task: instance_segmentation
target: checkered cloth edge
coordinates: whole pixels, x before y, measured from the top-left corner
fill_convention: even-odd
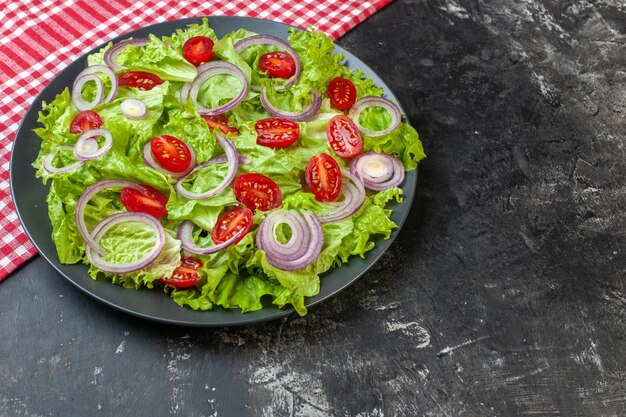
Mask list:
[[[301,0],[208,2],[204,1],[158,1],[132,2],[125,0],[109,0],[102,2],[83,0],[43,0],[35,2],[28,0],[5,0],[0,10],[1,29],[0,34],[0,281],[37,252],[22,229],[10,196],[9,175],[10,152],[19,123],[34,98],[44,86],[64,68],[81,55],[102,43],[132,30],[156,23],[183,18],[215,15],[246,16],[278,21],[305,29],[312,26],[335,40],[393,0],[366,1],[362,0]]]

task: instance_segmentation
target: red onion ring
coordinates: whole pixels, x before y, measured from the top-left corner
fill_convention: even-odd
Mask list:
[[[261,89],[260,99],[262,104],[266,111],[270,114],[277,117],[283,117],[297,122],[300,121],[304,121],[309,119],[317,113],[321,107],[322,101],[321,95],[313,89],[310,90],[312,98],[311,104],[302,111],[298,113],[286,111],[279,109],[273,105],[272,105],[267,96],[267,92],[265,88]]]
[[[258,44],[275,46],[281,48],[293,58],[295,63],[295,71],[293,76],[287,80],[284,84],[275,86],[275,89],[280,90],[291,86],[296,83],[301,73],[302,67],[298,54],[288,43],[276,37],[269,35],[254,35],[256,36],[251,36],[239,41],[234,46],[234,48],[239,54],[245,49],[250,46]],[[251,85],[252,90],[259,91],[260,87],[255,85]]]
[[[115,71],[119,71],[124,69],[127,67],[120,66],[114,61],[126,46],[131,45],[142,47],[146,45],[149,39],[145,38],[139,38],[137,39],[131,39],[122,41],[114,45],[110,48],[104,53],[104,60],[106,64],[111,70]]]
[[[298,270],[307,266],[316,260],[320,253],[324,242],[323,231],[319,219],[309,210],[304,210],[301,215],[295,211],[277,210],[268,214],[257,231],[256,240],[257,247],[265,252],[267,260],[274,267],[284,270]],[[276,228],[281,224],[288,224],[292,230],[292,234],[288,242],[284,244],[279,242],[276,235]]]
[[[372,137],[383,136],[393,131],[399,126],[401,119],[401,112],[398,106],[394,103],[382,97],[370,96],[362,98],[355,103],[349,112],[349,116],[363,134]],[[387,128],[377,131],[373,131],[365,128],[360,124],[358,120],[361,112],[367,108],[377,106],[382,107],[388,111],[392,119],[390,124]]]
[[[94,241],[98,242],[108,230],[118,224],[129,221],[141,222],[153,228],[156,235],[156,243],[152,250],[138,260],[125,264],[113,263],[102,259],[98,253],[94,253],[89,245],[86,248],[86,256],[91,264],[97,268],[105,272],[119,274],[127,273],[142,269],[146,267],[156,259],[163,249],[165,242],[165,232],[159,220],[152,216],[144,213],[125,212],[112,215],[104,219],[94,227],[92,232]]]
[[[342,169],[342,174],[352,181],[349,183],[344,183],[342,187],[341,193],[344,197],[343,201],[332,204],[335,208],[331,210],[323,212],[318,215],[319,221],[322,223],[329,223],[339,221],[348,218],[357,212],[364,203],[366,195],[362,181],[358,177],[353,175],[348,171]]]
[[[185,198],[195,200],[208,198],[216,195],[229,185],[232,182],[236,175],[239,164],[239,155],[234,145],[230,140],[216,132],[214,133],[218,142],[224,150],[226,155],[228,166],[227,174],[220,184],[211,190],[201,193],[194,193],[184,188],[183,183],[186,179],[198,171],[207,166],[208,166],[218,162],[214,159],[210,160],[196,166],[193,170],[183,177],[178,180],[175,186],[176,191]]]
[[[190,153],[191,157],[191,161],[189,167],[184,171],[179,173],[170,171],[164,168],[155,160],[151,150],[150,141],[148,141],[144,146],[142,152],[143,160],[146,165],[153,169],[168,175],[175,179],[178,179],[190,174],[196,165],[196,154],[194,150],[191,146],[188,146]]]
[[[83,75],[79,75],[75,80],[71,91],[72,102],[77,109],[81,111],[90,110],[100,103],[102,101],[104,94],[104,88],[101,80],[96,74],[87,74]],[[95,82],[96,86],[96,93],[93,99],[89,102],[84,99],[82,95],[82,88],[89,81]]]
[[[49,154],[43,159],[42,164],[44,170],[51,174],[56,174],[65,173],[73,170],[83,165],[84,161],[80,160],[76,162],[61,168],[57,168],[52,165],[52,161],[58,152],[64,150],[72,150],[75,148],[68,146],[58,146],[53,152]]]
[[[404,167],[402,162],[394,156],[383,153],[371,152],[367,152],[357,156],[351,161],[350,168],[351,173],[361,179],[365,187],[371,190],[380,191],[400,185],[404,179]],[[374,175],[368,167],[368,164],[373,162],[383,165],[384,173],[380,175]]]
[[[182,242],[182,247],[188,252],[200,255],[206,255],[215,253],[225,249],[239,239],[239,238],[246,229],[241,230],[228,240],[216,245],[205,248],[196,245],[193,239],[192,233],[194,225],[190,220],[186,220],[181,223],[176,237]]]
[[[189,93],[192,84],[188,82],[184,82],[181,87],[180,96],[180,102],[184,104],[185,103],[186,103],[189,97]]]
[[[242,71],[235,65],[226,61],[210,61],[204,65],[202,70],[198,73],[191,85],[188,95],[196,105],[200,114],[203,115],[215,116],[230,110],[237,106],[246,96],[248,87],[246,79]],[[207,109],[198,103],[197,98],[200,89],[203,83],[210,78],[219,74],[225,74],[234,76],[241,82],[242,87],[239,93],[231,100],[225,104],[211,109]]]
[[[79,233],[87,245],[89,247],[94,251],[101,256],[105,256],[105,252],[99,244],[94,239],[92,235],[88,230],[84,220],[84,212],[88,203],[94,195],[105,189],[116,187],[129,187],[141,192],[147,191],[140,185],[129,181],[121,180],[105,180],[93,184],[85,189],[78,201],[75,208],[75,222]]]
[[[101,65],[94,65],[86,68],[82,71],[78,75],[74,83],[74,88],[80,76],[89,75],[94,75],[98,73],[102,73],[110,79],[111,83],[111,89],[106,97],[99,102],[104,103],[109,103],[113,101],[117,93],[118,87],[118,82],[117,78],[114,73],[109,67]]]
[[[85,161],[99,157],[107,153],[111,149],[113,142],[112,134],[107,130],[103,128],[99,128],[97,129],[92,129],[82,134],[78,139],[73,149],[74,156],[81,161]],[[103,136],[105,140],[104,144],[100,147],[96,141],[97,146],[95,150],[91,150],[92,146],[89,146],[89,142],[94,141],[98,136]]]
[[[132,98],[128,98],[123,100],[120,104],[120,109],[125,116],[130,119],[135,120],[140,120],[145,118],[147,114],[147,109],[146,104],[142,101],[138,99]]]

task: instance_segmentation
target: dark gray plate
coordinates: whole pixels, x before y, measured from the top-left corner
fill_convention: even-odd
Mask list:
[[[114,285],[107,281],[95,281],[90,278],[85,265],[64,265],[59,262],[54,244],[51,239],[52,227],[48,220],[46,198],[48,190],[35,175],[31,164],[37,157],[41,141],[31,130],[37,126],[37,117],[43,101],[51,102],[58,93],[71,84],[77,75],[86,65],[86,54],[69,66],[47,85],[34,101],[20,125],[13,147],[10,169],[13,200],[24,228],[41,255],[63,276],[83,291],[105,304],[133,315],[165,323],[207,327],[249,324],[278,318],[294,313],[292,308],[279,309],[268,303],[267,307],[259,311],[243,314],[239,310],[218,308],[207,312],[197,312],[187,308],[181,308],[160,290],[143,290],[135,291]],[[399,232],[398,227],[389,240],[380,239],[376,241],[376,248],[367,253],[366,258],[354,257],[346,265],[322,275],[320,294],[308,299],[306,305],[310,307],[317,304],[342,290],[361,276],[375,263],[388,248]],[[286,39],[291,26],[270,21],[240,17],[209,17],[210,25],[220,37],[241,27],[261,34],[268,34]],[[131,32],[112,40],[116,42],[129,37],[145,37],[150,33],[160,36],[167,35],[192,23],[199,23],[201,19],[195,18],[160,23]],[[393,206],[392,219],[401,227],[407,217],[414,195],[417,177],[417,170],[407,173],[403,186],[405,197],[403,204]],[[336,51],[343,53],[350,68],[362,70],[385,90],[385,96],[398,103],[397,99],[383,81],[366,64],[337,45]]]

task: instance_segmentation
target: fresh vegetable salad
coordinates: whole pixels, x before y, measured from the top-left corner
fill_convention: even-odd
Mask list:
[[[395,225],[386,206],[393,200],[400,202],[405,171],[413,170],[425,155],[416,131],[402,120],[397,105],[381,97],[383,91],[362,73],[345,67],[331,40],[319,32],[291,30],[288,42],[242,29],[218,38],[206,19],[162,38],[128,39],[105,47],[88,57],[88,67],[52,103],[44,103],[36,133],[42,140],[40,153],[33,165],[50,190],[47,199],[54,240],[62,264],[85,263],[93,279],[106,279],[128,288],[158,288],[170,295],[177,304],[199,310],[211,310],[215,305],[247,312],[263,308],[262,298],[270,297],[279,308],[289,304],[301,315],[306,314],[305,299],[319,293],[321,274],[371,250],[377,237],[389,238]]]

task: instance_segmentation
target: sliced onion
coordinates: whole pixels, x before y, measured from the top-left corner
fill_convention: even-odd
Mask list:
[[[256,35],[245,38],[234,45],[234,48],[239,54],[245,49],[250,46],[259,44],[264,45],[270,45],[278,47],[282,49],[292,57],[295,63],[295,71],[293,76],[287,80],[284,84],[275,86],[275,89],[279,90],[290,87],[297,82],[301,72],[301,63],[297,52],[286,42],[276,37],[269,35]],[[251,88],[258,91],[261,88],[255,85],[251,85]]]
[[[93,184],[86,189],[81,196],[78,201],[75,208],[75,221],[78,231],[85,242],[91,249],[101,256],[104,256],[105,252],[101,247],[94,239],[88,230],[84,218],[84,213],[87,205],[93,196],[103,190],[116,187],[119,188],[129,187],[141,192],[145,192],[145,188],[140,185],[129,181],[119,180],[105,180]]]
[[[218,133],[214,133],[218,142],[224,150],[226,155],[226,163],[228,163],[228,170],[226,175],[220,184],[211,190],[200,193],[194,193],[188,190],[183,187],[183,182],[189,177],[206,166],[217,163],[216,158],[198,165],[188,174],[178,180],[175,186],[176,191],[185,198],[195,200],[208,198],[216,195],[229,185],[232,182],[236,175],[239,164],[239,155],[234,145],[230,140]]]
[[[71,95],[73,104],[78,110],[83,111],[92,109],[102,101],[104,94],[104,88],[101,80],[96,74],[88,74],[84,75],[79,75],[76,79],[73,86]],[[85,100],[82,95],[82,88],[89,81],[95,82],[96,86],[96,92],[94,98],[90,101]]]
[[[204,65],[202,70],[198,74],[192,83],[188,95],[196,105],[200,114],[203,115],[215,116],[230,110],[237,106],[246,96],[248,87],[246,79],[242,71],[235,65],[226,61],[210,61]],[[198,103],[197,98],[201,87],[204,82],[210,78],[219,74],[225,74],[235,76],[241,83],[242,87],[238,94],[231,100],[225,104],[211,109],[207,109]]]
[[[304,210],[301,214],[292,210],[277,210],[268,214],[257,231],[256,239],[257,247],[265,252],[267,260],[272,266],[284,270],[295,270],[302,269],[316,260],[320,253],[323,246],[324,240],[321,224],[317,217],[310,210]],[[279,242],[275,231],[282,224],[286,224],[290,227],[292,232],[289,241],[285,243]]]
[[[262,88],[260,98],[261,102],[266,111],[272,115],[278,117],[283,117],[295,121],[304,121],[309,119],[317,113],[321,107],[322,101],[321,95],[313,89],[310,90],[312,98],[311,104],[302,111],[298,113],[286,111],[279,109],[273,105],[272,105],[267,96],[267,92],[265,88]]]
[[[358,177],[353,175],[348,171],[342,169],[342,174],[346,177],[351,180],[351,183],[344,183],[342,187],[341,193],[343,196],[343,201],[332,204],[336,207],[331,210],[320,213],[318,217],[321,223],[327,223],[339,221],[348,218],[357,212],[362,206],[366,196],[365,190],[362,182]]]
[[[122,41],[114,45],[110,48],[104,53],[104,60],[106,64],[111,70],[115,71],[119,71],[126,68],[116,63],[115,60],[122,51],[126,46],[131,45],[142,47],[146,45],[149,39],[145,38],[139,38],[137,39],[131,39]]]
[[[191,161],[189,167],[185,171],[181,172],[173,172],[168,170],[164,168],[155,160],[151,150],[150,141],[148,141],[144,146],[142,153],[144,163],[151,168],[163,173],[171,176],[172,178],[177,179],[187,176],[195,168],[196,160],[196,154],[194,150],[191,146],[188,146],[190,153]]]
[[[114,73],[109,67],[102,65],[94,65],[86,68],[82,71],[78,75],[75,81],[73,89],[74,90],[79,78],[85,75],[95,75],[100,72],[110,79],[111,83],[111,89],[106,97],[101,100],[100,102],[108,103],[112,102],[116,95],[118,90],[118,82],[117,78]]]
[[[78,160],[84,161],[96,158],[101,156],[108,152],[111,149],[113,142],[112,134],[107,130],[103,128],[96,129],[93,129],[83,133],[78,139],[73,149],[74,155]],[[103,136],[105,140],[104,144],[100,147],[95,139],[100,136]],[[95,148],[93,143],[95,140]]]
[[[372,152],[368,152],[359,155],[352,160],[350,166],[351,173],[361,179],[365,187],[371,190],[380,191],[400,185],[404,179],[404,167],[402,162],[397,158],[389,154]]]
[[[195,244],[192,233],[194,225],[191,221],[186,220],[181,223],[176,237],[182,242],[182,247],[188,252],[201,255],[206,255],[218,252],[225,249],[239,239],[240,236],[244,233],[245,229],[242,229],[231,238],[219,244],[204,248]]]
[[[53,174],[64,173],[71,171],[81,166],[85,161],[79,160],[76,162],[69,165],[63,167],[57,168],[52,165],[52,162],[57,153],[63,150],[69,150],[73,151],[74,148],[69,146],[58,146],[53,152],[49,154],[43,159],[42,164],[43,168],[49,173]]]
[[[87,246],[85,252],[90,263],[97,268],[105,272],[119,274],[127,273],[142,269],[152,263],[158,256],[161,252],[165,243],[165,232],[159,220],[152,216],[144,213],[125,212],[112,215],[106,218],[93,228],[92,234],[95,242],[99,242],[106,232],[111,228],[121,223],[128,222],[141,222],[153,228],[156,235],[156,242],[154,247],[145,255],[141,258],[130,263],[122,264],[112,262],[102,259],[100,255],[94,252],[90,246]]]
[[[397,105],[389,100],[381,97],[371,96],[367,96],[359,100],[354,104],[349,113],[349,116],[364,135],[372,137],[382,136],[391,132],[399,126],[401,119],[401,112]],[[392,119],[390,125],[386,128],[382,130],[374,131],[367,129],[360,125],[359,120],[360,113],[365,109],[374,106],[378,106],[382,107],[388,111]]]
[[[185,103],[186,103],[189,97],[189,93],[192,84],[188,82],[184,82],[181,87],[180,96],[180,102],[184,104]]]
[[[127,98],[120,103],[120,108],[123,114],[128,118],[134,120],[140,120],[145,118],[147,114],[147,109],[146,104],[142,101],[138,99],[132,98]]]

